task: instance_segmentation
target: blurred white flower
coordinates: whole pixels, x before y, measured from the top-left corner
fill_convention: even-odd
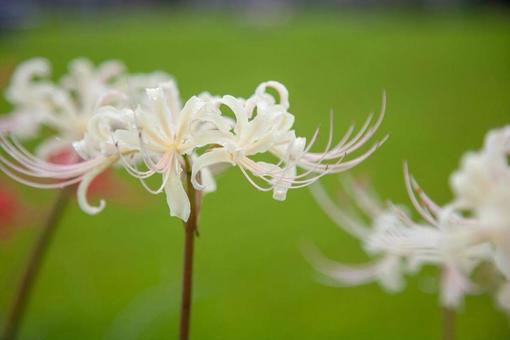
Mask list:
[[[371,193],[359,183],[352,182],[348,189],[357,205],[357,209],[361,210],[368,218],[371,225],[367,225],[363,219],[342,211],[331,200],[320,186],[313,186],[312,191],[320,205],[337,224],[348,232],[360,239],[366,252],[372,257],[377,257],[373,264],[356,267],[343,265],[324,267],[324,259],[316,251],[310,258],[319,271],[341,283],[353,285],[376,281],[389,291],[400,291],[403,287],[403,276],[417,272],[424,265],[436,265],[443,269],[441,284],[441,303],[448,307],[459,307],[465,294],[475,292],[475,286],[469,281],[469,276],[476,265],[490,256],[490,248],[476,246],[462,247],[464,235],[454,230],[460,221],[445,216],[444,221],[434,217],[434,224],[426,224],[415,223],[403,209],[390,203],[384,204],[377,199],[375,194]],[[408,176],[407,183],[411,185],[411,180]],[[420,210],[425,208],[420,206]]]
[[[486,138],[484,148],[477,152],[466,153],[462,161],[461,168],[451,176],[451,185],[456,197],[451,205],[455,208],[469,211],[476,222],[478,229],[478,237],[484,240],[489,241],[495,246],[495,263],[505,276],[510,281],[510,166],[509,162],[510,152],[510,125],[501,129],[490,131]]]
[[[223,108],[228,109],[234,113],[235,121],[232,129],[218,130],[218,134],[206,142],[218,145],[200,156],[194,163],[192,181],[197,188],[201,187],[196,180],[196,175],[200,169],[219,163],[229,163],[238,167],[249,182],[260,191],[273,191],[273,197],[278,200],[285,200],[288,189],[308,186],[324,175],[346,171],[370,156],[385,140],[377,142],[363,154],[351,160],[342,163],[344,158],[360,148],[373,136],[383,119],[385,102],[378,120],[370,128],[371,116],[357,135],[350,139],[353,130],[352,126],[338,144],[332,147],[332,124],[330,131],[329,141],[325,151],[321,153],[309,152],[317,137],[317,131],[308,145],[305,137],[297,137],[293,127],[295,116],[288,112],[289,106],[288,91],[282,84],[275,81],[268,81],[259,85],[253,95],[247,99],[224,96],[217,103],[217,111],[221,116]],[[259,154],[268,154],[276,157],[276,162],[256,161],[251,157]],[[267,92],[270,87],[278,93],[278,100]],[[299,174],[298,169],[304,171]],[[258,183],[253,177],[259,179]]]
[[[46,80],[50,73],[50,67],[47,61],[41,58],[35,58],[18,65],[12,77],[10,85],[5,94],[7,101],[14,107],[14,111],[7,115],[2,116],[0,120],[0,131],[5,132],[7,131],[21,137],[27,138],[35,136],[39,130],[42,119],[51,106],[47,98],[54,88],[50,81]],[[36,87],[34,83],[36,78],[38,78]]]
[[[450,308],[461,307],[464,295],[477,293],[481,291],[472,281],[473,272],[482,263],[492,264],[501,274],[501,288],[497,294],[499,305],[510,310],[508,282],[510,278],[510,166],[509,162],[510,148],[510,127],[488,132],[484,146],[480,151],[467,153],[463,158],[460,169],[451,175],[451,186],[455,196],[450,204],[440,206],[430,199],[411,176],[405,164],[404,171],[406,188],[412,204],[424,221],[417,224],[403,209],[389,203],[384,205],[365,187],[356,183],[350,185],[347,191],[352,193],[352,198],[370,221],[370,228],[361,219],[343,211],[335,205],[320,186],[314,186],[312,191],[317,201],[334,221],[349,233],[361,240],[368,254],[377,258],[373,264],[357,267],[336,264],[324,258],[317,250],[309,251],[309,257],[320,272],[340,283],[351,285],[377,281],[390,291],[400,290],[403,276],[415,272],[424,265],[434,265],[441,268],[441,304]]]
[[[14,107],[15,111],[11,116],[25,116],[32,123],[25,126],[20,125],[8,131],[16,135],[24,135],[22,131],[25,127],[36,132],[40,126],[44,125],[55,131],[56,137],[51,137],[42,143],[38,148],[40,157],[47,158],[57,152],[69,147],[71,143],[83,136],[88,120],[98,106],[113,99],[110,93],[113,89],[115,83],[122,74],[124,68],[121,63],[113,61],[104,63],[95,68],[87,59],[77,59],[70,63],[68,74],[64,75],[58,83],[54,82],[50,79],[50,64],[44,59],[33,59],[22,64],[16,69],[11,83],[6,93],[6,98]]]

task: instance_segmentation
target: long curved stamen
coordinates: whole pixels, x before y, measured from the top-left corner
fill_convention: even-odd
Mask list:
[[[20,183],[29,186],[36,188],[45,189],[50,189],[61,188],[78,183],[83,179],[84,175],[74,178],[54,183],[42,183],[26,179],[23,178],[15,174],[1,164],[0,165],[0,170],[4,172],[7,176]]]
[[[367,135],[366,132],[373,118],[373,113],[371,113],[368,117],[363,125],[356,135],[344,145],[341,147],[333,151],[344,152],[354,149],[355,147],[356,149],[356,145],[362,145],[366,140],[365,136]],[[372,129],[368,130],[371,131]]]
[[[0,145],[9,155],[11,157],[18,162],[28,168],[37,169],[37,170],[44,169],[50,167],[54,167],[55,164],[53,164],[37,158],[29,153],[26,149],[22,148],[21,145],[18,146],[12,143],[3,136],[0,135]],[[69,165],[59,165],[58,169],[63,170],[70,168],[74,168],[75,164]]]
[[[352,196],[356,203],[359,208],[368,216],[375,218],[383,213],[382,203],[377,200],[374,193],[370,194],[366,191],[366,188],[362,188],[360,183],[349,177],[348,180],[341,182],[346,190],[352,192]]]
[[[384,91],[383,93],[381,107],[381,109],[377,120],[375,123],[358,143],[347,148],[348,150],[343,149],[342,151],[346,151],[348,154],[353,152],[356,150],[372,137],[379,128],[382,123],[384,119],[386,108],[386,95]]]
[[[24,157],[23,154],[26,150],[18,150],[4,139],[0,144],[18,164],[15,163],[0,155],[0,162],[4,164],[7,167],[21,174],[31,177],[64,179],[78,176],[102,163],[104,159],[101,157],[72,164],[55,164],[40,160],[37,162],[32,161],[29,157]]]
[[[352,146],[354,144],[360,139],[370,123],[372,119],[372,115],[369,115],[369,116],[362,128],[359,131],[349,142],[341,147],[333,148],[332,151],[325,152],[319,153],[310,153],[306,156],[311,159],[317,158],[318,157],[322,157],[325,153],[326,155],[326,159],[335,158],[338,153],[342,153],[346,151],[344,150],[349,150]],[[341,144],[342,140],[343,142],[345,138],[345,135],[340,142],[337,144]]]
[[[399,207],[390,201],[387,203],[390,211],[395,214],[402,223],[407,227],[414,227],[415,223],[402,208]]]
[[[239,165],[244,167],[248,169],[252,172],[258,177],[265,179],[267,179],[267,182],[270,183],[268,177],[272,178],[284,172],[284,170],[276,165],[272,165],[270,170],[266,166],[262,165],[254,161],[247,157],[244,157],[239,160]]]
[[[408,168],[407,161],[404,164],[404,170],[405,184],[408,195],[412,203],[415,208],[425,220],[433,225],[438,226],[438,223],[429,212],[429,211],[424,208],[419,202],[415,195],[412,184],[411,176]]]
[[[314,246],[308,245],[304,250],[305,256],[307,259],[319,272],[332,280],[326,283],[332,286],[349,286],[369,283],[377,280],[380,270],[381,264],[384,259],[382,259],[370,264],[359,266],[345,265],[331,260],[326,257]]]
[[[245,167],[240,166],[239,168],[244,176],[257,190],[265,192],[268,191],[270,191],[274,188],[271,186],[264,188],[257,184],[249,175],[244,168]]]
[[[290,189],[294,189],[303,188],[308,186],[314,183],[321,178],[326,175],[330,173],[327,169],[324,172],[320,173],[313,177],[308,179],[299,181],[293,180],[291,181],[292,185],[288,188]],[[339,158],[338,163],[339,163],[343,160]]]
[[[327,165],[323,164],[316,164],[309,161],[305,160],[300,164],[303,168],[309,169],[311,168],[317,171],[324,171],[326,167],[332,172],[336,173],[345,171],[350,169],[359,164],[365,160],[369,157],[387,140],[389,136],[387,134],[381,141],[377,142],[367,151],[362,155],[354,159],[347,162]]]
[[[142,171],[137,168],[135,164],[131,164],[130,160],[128,160],[124,154],[120,149],[118,141],[115,140],[112,134],[112,141],[117,151],[117,154],[123,166],[126,170],[128,173],[137,178],[147,178],[153,175],[153,174],[157,172],[151,169],[150,169],[146,171]]]
[[[119,159],[123,165],[127,172],[136,178],[143,179],[149,178],[151,176],[157,172],[155,171],[150,169],[145,171],[139,170],[136,165],[131,164],[129,160],[121,153],[119,153]]]
[[[155,166],[155,170],[159,173],[165,173],[168,168],[169,163],[172,161],[175,154],[175,152],[173,151],[169,151],[165,152],[158,162],[157,162]]]
[[[311,192],[316,200],[318,201],[319,205],[333,221],[335,221],[337,225],[343,228],[352,235],[361,240],[366,240],[370,232],[370,230],[352,216],[347,214],[342,210],[337,207],[336,205],[327,194],[323,187],[318,183],[310,187]]]
[[[155,195],[159,194],[163,192],[171,174],[171,170],[167,168],[166,172],[163,173],[163,180],[161,185],[158,189],[154,189],[150,188],[143,178],[140,178],[140,181],[144,188],[150,193],[154,195]]]
[[[287,185],[289,189],[293,189],[302,188],[311,185],[323,176],[329,173],[327,170],[311,178],[308,178],[304,180],[296,180],[296,178],[302,178],[307,176],[315,171],[309,170],[306,172],[297,176],[289,176],[285,175],[285,171],[283,168],[281,175],[275,176],[271,179],[266,180],[274,186],[278,183],[283,183]],[[342,157],[336,162],[339,163],[342,161]]]
[[[243,173],[247,177],[251,184],[253,184],[258,190],[263,191],[271,191],[273,184],[271,180],[272,176],[270,173],[273,173],[273,170],[268,170],[264,168],[258,164],[247,157],[243,157],[238,163],[239,167]],[[259,178],[269,185],[271,187],[260,189],[263,188],[259,185],[253,183],[255,183],[247,173],[246,170],[247,169],[258,178]]]
[[[0,163],[20,174],[27,176],[34,177],[48,178],[55,177],[70,177],[73,175],[56,176],[55,173],[51,173],[51,172],[40,169],[29,167],[27,164],[28,169],[24,167],[16,165],[0,155]]]
[[[140,153],[142,156],[142,158],[147,166],[149,168],[157,172],[156,167],[156,163],[151,159],[149,154],[145,146],[145,142],[143,141],[142,130],[139,129],[137,134],[139,142],[140,148]]]
[[[21,163],[19,165],[15,164],[0,156],[0,163],[4,164],[9,168],[19,173],[30,177],[63,179],[78,176],[87,171],[102,163],[103,158],[100,158],[74,164],[72,167],[62,166],[58,164],[47,163],[37,167],[29,164]]]
[[[77,162],[69,164],[58,164],[47,162],[36,157],[28,151],[14,138],[12,138],[12,144],[2,136],[0,134],[0,144],[7,152],[11,157],[27,168],[32,169],[36,172],[47,171],[51,172],[52,176],[55,174],[60,174],[64,177],[69,177],[73,176],[73,172],[79,169],[78,172],[81,172],[81,169],[85,167],[93,167],[103,162],[103,156],[88,160],[82,160],[78,162],[79,158],[78,155],[76,158]]]
[[[306,147],[304,151],[307,152],[311,149],[317,140],[320,132],[320,128],[317,128],[314,132],[308,146]]]
[[[327,154],[327,159],[336,158],[336,155],[346,153],[344,154],[349,154],[355,151],[360,147],[366,143],[375,133],[381,125],[385,115],[386,99],[385,93],[383,93],[382,103],[381,106],[381,110],[378,118],[374,125],[369,129],[368,128],[373,118],[373,114],[370,114],[362,127],[354,137],[347,143],[344,142],[346,136],[350,134],[353,128],[352,124],[347,133],[342,140],[332,151]],[[312,160],[316,157],[321,155],[312,153],[307,156]]]

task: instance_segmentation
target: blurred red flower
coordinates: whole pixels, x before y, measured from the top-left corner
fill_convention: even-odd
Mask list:
[[[19,225],[20,219],[20,214],[22,210],[22,205],[17,194],[11,189],[6,187],[4,184],[0,184],[0,239],[5,239],[9,237],[15,228]]]

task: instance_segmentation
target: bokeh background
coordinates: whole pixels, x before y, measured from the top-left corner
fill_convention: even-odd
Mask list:
[[[260,81],[275,79],[287,84],[299,134],[311,136],[316,126],[327,126],[330,109],[335,113],[335,131],[344,131],[353,122],[361,124],[369,112],[379,110],[383,89],[388,95],[387,116],[377,137],[391,134],[387,144],[351,174],[369,177],[381,196],[408,205],[403,183],[402,162],[406,160],[426,191],[440,203],[451,199],[447,180],[465,150],[480,148],[486,130],[510,123],[510,12],[507,1],[303,1],[199,1],[170,3],[137,1],[0,1],[0,87],[3,91],[16,63],[39,55],[52,61],[56,75],[61,75],[72,58],[84,56],[96,62],[121,58],[132,72],[163,70],[175,75],[184,98],[205,90],[215,94],[250,95]],[[303,242],[312,242],[333,259],[354,264],[367,260],[356,241],[337,228],[322,212],[306,189],[293,191],[285,202],[277,202],[249,185],[236,168],[219,175],[217,192],[205,197],[196,249],[195,286],[192,326],[193,339],[434,339],[441,335],[437,288],[437,271],[429,269],[409,280],[403,293],[388,294],[375,284],[352,288],[336,288],[322,285],[299,249]],[[111,187],[107,209],[97,217],[86,216],[73,202],[67,212],[44,264],[21,331],[21,339],[174,339],[177,335],[183,230],[179,221],[169,217],[164,197],[147,194],[135,181],[119,171],[120,186]],[[28,206],[22,209],[25,223],[0,239],[0,327],[30,249],[56,192],[20,188],[2,175],[0,183],[15,186]],[[490,294],[468,297],[458,316],[458,339],[509,339],[509,318],[496,307]],[[331,193],[341,186],[335,177],[324,181]],[[1,113],[11,109],[2,97]]]

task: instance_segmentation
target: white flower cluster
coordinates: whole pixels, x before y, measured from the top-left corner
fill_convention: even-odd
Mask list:
[[[414,206],[424,221],[417,223],[402,208],[389,203],[384,205],[366,186],[353,182],[347,188],[359,209],[372,221],[369,226],[359,217],[339,209],[331,200],[322,187],[314,186],[312,191],[317,200],[332,219],[345,230],[362,241],[365,251],[376,258],[375,262],[362,266],[350,266],[337,263],[324,257],[314,248],[310,248],[310,258],[320,272],[341,285],[354,285],[376,281],[389,291],[397,291],[403,289],[403,275],[415,273],[424,265],[439,266],[442,271],[440,283],[442,305],[451,308],[461,307],[464,295],[482,292],[483,288],[474,278],[475,271],[483,264],[492,268],[494,281],[499,289],[496,295],[499,306],[510,312],[510,126],[487,133],[484,148],[477,152],[469,152],[463,158],[460,169],[452,174],[450,183],[454,196],[452,202],[444,206],[437,205],[424,193],[409,173],[406,165],[404,171],[407,190]]]
[[[275,199],[284,200],[289,189],[307,186],[326,174],[342,172],[355,166],[371,155],[384,141],[375,142],[368,150],[349,160],[345,158],[357,151],[374,135],[384,116],[384,107],[376,121],[372,123],[372,114],[355,136],[351,127],[339,142],[333,146],[332,131],[325,151],[320,153],[310,152],[319,131],[309,140],[297,136],[293,128],[294,115],[289,112],[289,96],[286,87],[278,82],[270,81],[260,84],[248,99],[229,96],[215,96],[205,93],[190,98],[182,104],[176,84],[171,77],[161,72],[149,74],[131,75],[125,72],[125,67],[120,62],[106,62],[96,68],[88,61],[80,59],[71,63],[69,72],[57,84],[49,79],[49,65],[45,60],[35,59],[20,65],[7,92],[7,98],[14,107],[14,112],[3,118],[0,128],[11,133],[11,137],[1,136],[0,144],[10,157],[0,156],[0,169],[16,180],[39,188],[55,188],[79,183],[78,202],[84,211],[94,215],[104,208],[103,200],[99,206],[91,206],[86,199],[87,188],[95,177],[111,165],[120,164],[131,174],[140,179],[147,189],[154,194],[165,192],[171,215],[187,220],[190,213],[190,204],[183,182],[184,176],[189,176],[194,189],[211,192],[215,187],[210,168],[221,163],[237,166],[252,185],[262,191],[272,191]],[[36,157],[22,147],[17,138],[35,135],[41,126],[48,126],[56,133],[43,142]],[[44,159],[51,153],[71,144],[80,160],[73,164],[54,164]],[[162,182],[158,188],[149,188],[144,180],[156,174],[161,174]],[[260,161],[253,158],[261,154],[270,155],[275,162]]]

